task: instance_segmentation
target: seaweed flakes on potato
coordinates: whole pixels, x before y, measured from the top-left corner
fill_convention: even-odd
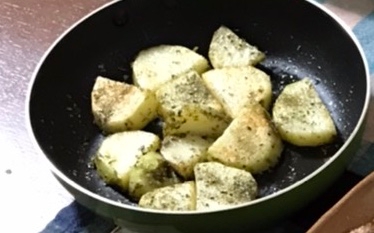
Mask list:
[[[146,193],[165,186],[172,185],[177,183],[181,183],[181,181],[169,164],[163,157],[159,152],[150,151],[139,158],[129,173],[129,184],[128,193],[134,200],[138,200]]]
[[[103,140],[93,159],[93,161],[99,175],[107,184],[117,186],[123,191],[128,191],[129,183],[129,175],[131,170],[139,158],[140,157],[149,152],[158,150],[161,143],[160,138],[156,135],[148,132],[140,131],[126,131],[124,132],[116,133],[108,136]]]
[[[212,39],[209,48],[208,56],[211,63],[214,68],[219,68],[237,66],[241,66],[254,65],[265,59],[265,54],[258,49],[257,47],[250,44],[245,40],[241,38],[237,35],[230,29],[225,26],[220,26],[213,34]]]
[[[94,122],[106,133],[114,133],[129,130],[140,130],[156,117],[157,102],[154,94],[148,91],[139,89],[136,86],[117,81],[111,80],[107,78],[99,76],[96,79],[91,95],[91,101],[92,111],[94,118]]]
[[[160,210],[179,211],[191,211],[196,209],[196,196],[195,181],[188,181],[183,183],[182,183],[159,188],[147,193],[142,196],[139,202],[140,207]]]
[[[196,72],[201,73],[209,69],[209,64],[206,58],[194,51],[186,47],[178,45],[160,45],[142,50],[137,56],[132,64],[134,84],[143,89],[147,89],[155,92],[162,84],[173,79],[173,78],[191,70],[195,70]]]
[[[307,77],[303,79],[287,85],[278,97],[275,102],[272,113],[274,122],[283,140],[298,146],[318,146],[332,142],[336,137],[337,133],[336,128],[329,112],[319,96],[312,83]]]
[[[242,108],[249,103],[254,102],[260,103],[264,108],[269,109],[272,98],[272,84],[269,75],[254,67],[250,66],[242,66],[240,67],[228,67],[210,70],[202,74],[202,77],[207,87],[216,98],[220,101],[229,116],[230,115],[233,119],[237,116]]]
[[[222,134],[222,133],[228,125],[231,119],[228,117],[219,101],[212,95],[206,87],[199,74],[195,71],[190,71],[179,76],[162,85],[156,92],[156,97],[159,102],[159,107],[158,112],[164,122],[163,132],[164,136],[171,135],[189,134],[212,137],[216,137]]]
[[[204,138],[200,136],[192,135],[181,135],[179,136],[167,136],[163,139],[160,151],[162,155],[170,164],[179,175],[186,179],[192,179],[194,176],[194,167],[197,163],[202,162],[206,160],[206,154],[207,150],[214,140],[209,138]]]
[[[240,169],[227,166],[217,162],[207,162],[203,163],[200,163],[195,166],[196,198],[196,210],[209,210],[220,209],[251,201],[256,198],[258,190],[257,183],[256,181],[250,173]]]

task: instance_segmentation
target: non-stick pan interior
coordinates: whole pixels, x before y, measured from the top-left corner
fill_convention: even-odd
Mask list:
[[[102,10],[80,23],[61,39],[46,58],[37,74],[32,88],[30,102],[30,114],[32,129],[41,148],[52,163],[70,179],[89,190],[111,199],[127,203],[126,197],[104,184],[98,177],[90,161],[102,137],[99,130],[93,123],[90,107],[90,94],[95,78],[99,75],[118,80],[130,80],[131,74],[130,64],[137,52],[152,45],[167,44],[178,44],[192,48],[198,46],[198,52],[206,56],[212,33],[221,25],[225,25],[232,29],[239,35],[266,52],[267,58],[258,67],[270,74],[274,88],[274,98],[287,83],[305,77],[313,79],[316,87],[332,114],[340,135],[335,143],[327,146],[315,148],[302,148],[286,145],[281,161],[274,169],[257,177],[260,188],[260,196],[265,196],[290,185],[305,177],[326,162],[340,147],[353,131],[359,119],[364,104],[366,87],[365,70],[361,56],[352,40],[345,30],[328,15],[307,1],[289,0],[276,1],[272,0],[251,1],[247,0],[228,1],[168,0],[129,0],[116,3]]]

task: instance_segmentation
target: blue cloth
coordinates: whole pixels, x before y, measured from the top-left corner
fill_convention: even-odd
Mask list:
[[[360,21],[353,29],[354,34],[356,35],[359,41],[363,48],[369,64],[370,72],[372,75],[374,72],[374,12],[373,12],[367,16]]]
[[[54,220],[49,223],[41,233],[108,233],[112,231],[115,227],[114,223],[110,220],[101,217],[86,208],[82,206],[76,202],[72,202],[70,205],[62,209],[57,215]]]

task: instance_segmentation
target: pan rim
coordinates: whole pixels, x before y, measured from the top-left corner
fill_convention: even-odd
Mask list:
[[[113,0],[100,6],[79,19],[57,37],[45,52],[35,67],[28,85],[26,94],[25,111],[26,129],[33,146],[37,154],[43,155],[51,172],[68,185],[81,193],[105,204],[119,208],[140,212],[157,214],[162,215],[179,215],[183,216],[188,215],[197,215],[229,211],[231,210],[243,208],[258,204],[282,195],[296,188],[302,184],[312,179],[335,161],[352,142],[357,135],[359,130],[363,125],[368,111],[370,98],[370,76],[368,62],[362,47],[356,36],[348,25],[334,13],[321,4],[314,0],[304,0],[308,3],[324,12],[336,22],[339,24],[339,25],[350,38],[356,47],[362,59],[364,65],[366,77],[366,85],[365,101],[357,124],[352,132],[344,143],[335,154],[322,165],[310,174],[298,181],[278,191],[264,197],[253,200],[253,201],[217,210],[189,211],[165,211],[141,208],[136,206],[133,206],[115,201],[99,195],[83,187],[68,177],[53,164],[47,157],[36,138],[32,127],[30,115],[30,104],[31,96],[34,84],[41,67],[44,63],[49,55],[60,42],[64,38],[74,29],[89,18],[112,5],[121,1],[122,0]]]

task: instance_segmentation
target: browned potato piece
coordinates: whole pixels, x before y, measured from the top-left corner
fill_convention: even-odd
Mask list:
[[[91,96],[92,113],[94,117],[94,121],[101,129],[107,133],[113,133],[128,130],[140,130],[156,117],[157,102],[153,93],[141,90],[135,86],[121,82],[115,81],[102,77],[97,77]]]
[[[276,164],[281,154],[283,147],[283,145],[279,135],[273,126],[265,109],[258,104],[254,104],[244,108],[232,122],[222,135],[209,147],[207,156],[209,161],[218,161],[226,165],[246,170],[254,174],[263,172]]]

